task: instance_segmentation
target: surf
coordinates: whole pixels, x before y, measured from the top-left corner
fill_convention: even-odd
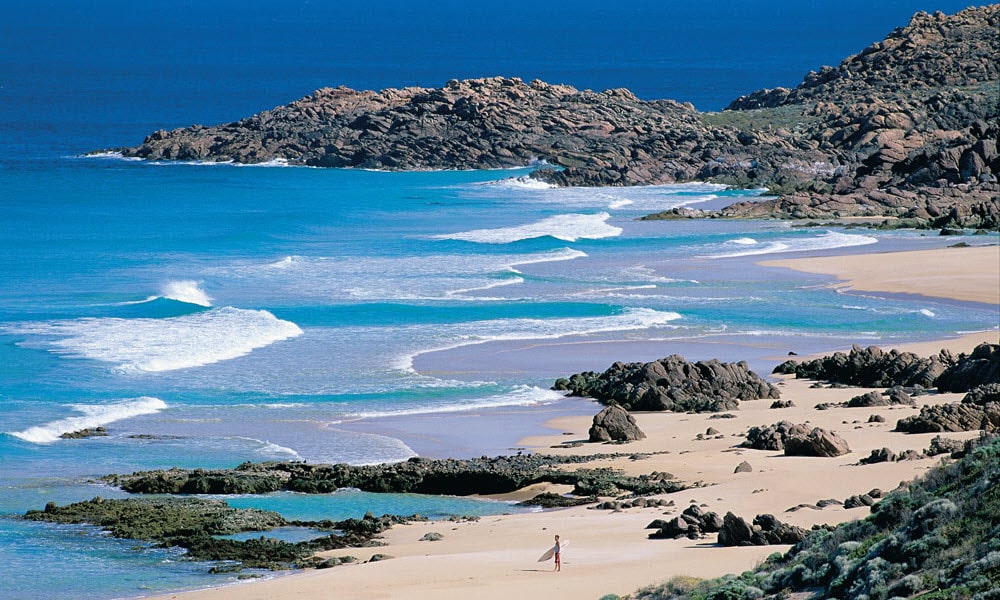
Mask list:
[[[31,347],[38,346],[62,357],[91,360],[111,364],[115,370],[123,373],[158,372],[198,367],[243,356],[259,348],[302,335],[303,331],[294,323],[279,319],[267,311],[223,307],[181,316],[160,319],[148,318],[125,319],[116,317],[88,318],[19,324],[6,328],[8,332],[29,337],[18,345]]]
[[[74,404],[69,407],[81,415],[53,421],[16,432],[7,432],[12,436],[27,442],[38,444],[48,444],[60,440],[62,435],[86,429],[92,429],[130,418],[157,413],[169,407],[164,401],[153,397],[141,397],[96,405]]]
[[[622,228],[608,224],[610,213],[602,212],[597,214],[565,214],[548,217],[539,221],[517,226],[489,229],[479,229],[449,234],[434,235],[433,239],[465,241],[484,244],[508,244],[520,241],[548,237],[569,242],[575,242],[581,239],[601,239],[621,236]]]

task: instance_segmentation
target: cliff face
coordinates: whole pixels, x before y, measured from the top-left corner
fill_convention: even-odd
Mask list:
[[[810,73],[796,89],[761,90],[734,101],[727,111],[706,114],[672,101],[642,101],[625,89],[597,92],[503,77],[450,82],[441,89],[411,88],[361,92],[343,88],[325,88],[294,102],[230,124],[154,132],[139,147],[123,149],[125,155],[150,159],[261,162],[281,158],[294,164],[385,169],[465,169],[521,166],[540,159],[560,169],[543,170],[535,175],[560,185],[629,185],[698,180],[771,188],[781,199],[733,207],[724,215],[797,217],[875,215],[945,220],[954,211],[954,224],[996,226],[998,202],[998,87],[1000,83],[1000,5],[968,9],[952,16],[918,13],[909,24],[835,67]]]

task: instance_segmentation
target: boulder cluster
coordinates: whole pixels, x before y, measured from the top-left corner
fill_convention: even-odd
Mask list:
[[[692,504],[678,516],[670,520],[657,519],[648,524],[647,529],[656,529],[656,531],[649,534],[648,538],[657,538],[676,539],[680,538],[699,539],[708,533],[716,533],[720,531],[724,523],[723,518],[714,512],[702,510],[699,506]]]
[[[802,541],[807,533],[805,529],[796,526],[783,523],[770,514],[757,515],[751,523],[747,523],[744,519],[735,515],[731,512],[727,512],[722,521],[718,536],[718,543],[723,546],[741,546],[787,544],[796,544]]]
[[[602,373],[590,372],[579,373],[556,381],[552,389],[569,391],[572,396],[588,396],[606,404],[614,402],[629,410],[647,411],[714,412],[737,409],[740,400],[777,399],[780,395],[779,389],[748,369],[746,362],[728,363],[712,360],[690,363],[677,354],[647,363],[615,363]]]
[[[750,428],[742,446],[760,450],[783,451],[788,456],[835,457],[849,453],[850,449],[846,441],[836,433],[817,427],[813,428],[803,424],[794,424],[788,421],[782,421],[773,425],[764,427],[755,426]]]

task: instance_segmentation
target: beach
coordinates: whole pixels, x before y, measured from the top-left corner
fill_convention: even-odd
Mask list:
[[[711,414],[637,413],[633,416],[648,438],[622,446],[590,444],[569,448],[563,442],[586,440],[591,416],[564,416],[546,423],[553,433],[523,438],[519,445],[532,452],[592,454],[624,451],[633,457],[597,460],[585,466],[609,466],[637,475],[665,471],[695,487],[662,497],[674,506],[601,511],[587,506],[481,518],[477,521],[438,521],[397,526],[385,534],[382,547],[350,549],[349,553],[362,563],[378,552],[393,559],[286,576],[265,581],[167,596],[192,600],[347,597],[352,598],[438,598],[443,594],[488,599],[553,597],[599,598],[606,594],[623,595],[678,575],[705,578],[751,569],[773,552],[786,551],[788,546],[718,547],[713,535],[701,540],[648,539],[646,525],[655,519],[671,518],[692,504],[723,514],[730,511],[749,520],[758,514],[773,514],[782,521],[807,528],[865,517],[868,507],[846,509],[838,505],[787,511],[791,508],[825,499],[841,500],[877,489],[888,492],[902,482],[918,477],[938,462],[937,458],[863,465],[857,463],[876,449],[923,451],[934,435],[892,433],[896,420],[916,413],[920,405],[958,401],[962,394],[934,394],[916,397],[917,407],[841,408],[815,410],[817,403],[842,402],[870,390],[862,388],[813,388],[810,381],[778,376],[782,398],[794,401],[791,408],[769,409],[770,401],[744,401],[732,419],[713,419]],[[1000,306],[995,294],[1000,287],[996,246],[988,247],[773,261],[766,265],[834,275],[855,290],[924,295]],[[748,427],[772,424],[783,419],[833,430],[847,440],[852,452],[836,458],[785,457],[781,453],[738,448]],[[927,357],[945,348],[955,353],[971,351],[978,343],[997,343],[996,330],[949,339],[892,345]],[[552,573],[552,564],[534,562],[557,534],[567,541],[561,573]],[[502,499],[523,500],[543,491],[568,492],[568,486],[537,486]],[[429,531],[442,534],[440,541],[419,541]],[[752,472],[734,473],[741,461],[750,462]],[[958,440],[976,436],[976,432],[945,434]],[[885,417],[885,422],[867,422],[874,413]],[[720,433],[705,436],[710,426]],[[958,284],[945,284],[953,275]]]

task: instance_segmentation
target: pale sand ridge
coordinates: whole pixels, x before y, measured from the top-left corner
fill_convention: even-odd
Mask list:
[[[844,282],[837,286],[862,291],[912,294],[1000,305],[1000,245],[987,246],[855,255],[773,260],[758,263],[763,266],[782,267],[804,272],[833,275]]]

